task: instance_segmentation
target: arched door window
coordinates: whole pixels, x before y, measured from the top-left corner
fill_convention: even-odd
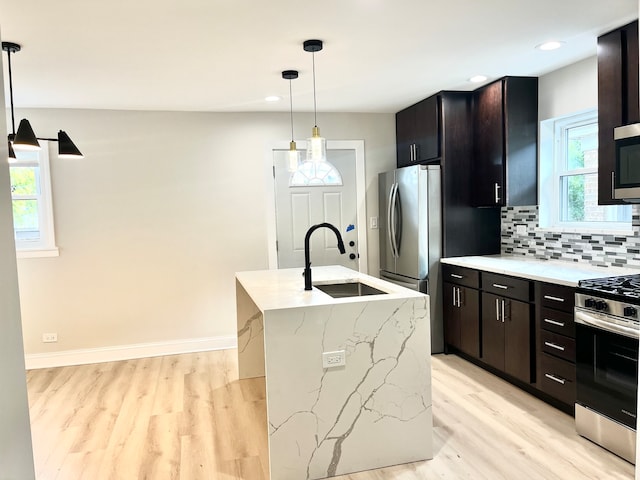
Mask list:
[[[289,182],[290,187],[325,186],[343,186],[342,176],[339,171],[328,161],[319,162],[305,161],[300,165],[296,171],[291,174]]]

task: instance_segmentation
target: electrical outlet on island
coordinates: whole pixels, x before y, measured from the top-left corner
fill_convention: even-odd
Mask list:
[[[332,368],[336,367],[345,366],[346,362],[345,355],[345,350],[339,350],[341,351],[323,352],[322,356],[323,364],[323,368]]]

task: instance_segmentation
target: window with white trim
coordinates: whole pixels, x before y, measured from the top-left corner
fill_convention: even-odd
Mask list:
[[[631,206],[602,206],[597,204],[598,190],[598,133],[597,110],[592,110],[541,122],[540,139],[540,227],[569,231],[631,231]]]
[[[16,248],[19,257],[38,256],[54,256],[58,254],[55,242],[48,149],[46,143],[40,151],[15,151],[16,159],[10,163],[10,174],[14,229]]]

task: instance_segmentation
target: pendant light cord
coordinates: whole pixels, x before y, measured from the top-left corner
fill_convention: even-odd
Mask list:
[[[12,128],[12,133],[15,138],[15,123],[14,110],[13,95],[12,78],[11,55],[11,51],[7,50],[8,63],[9,81],[10,103],[11,112]]]
[[[290,113],[291,133],[291,140],[294,141],[294,137],[293,118],[292,95],[292,83],[291,79],[289,79],[290,99]]]
[[[316,94],[316,87],[315,66],[315,52],[312,52],[312,66],[313,80],[314,102],[314,124],[317,128],[317,115]]]

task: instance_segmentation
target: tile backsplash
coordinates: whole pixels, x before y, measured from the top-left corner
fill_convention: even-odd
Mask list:
[[[501,254],[526,255],[541,259],[549,259],[585,263],[603,267],[625,267],[640,268],[640,206],[633,205],[632,210],[632,218],[633,234],[628,236],[623,235],[567,233],[538,230],[538,206],[506,207],[501,208]],[[517,225],[524,225],[524,233],[517,233]]]

